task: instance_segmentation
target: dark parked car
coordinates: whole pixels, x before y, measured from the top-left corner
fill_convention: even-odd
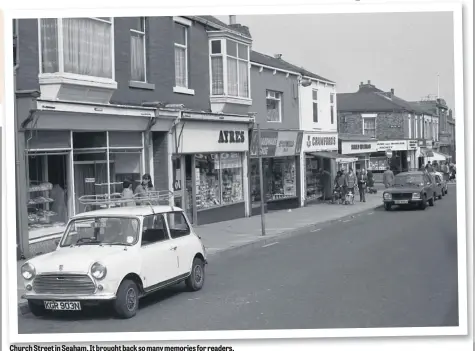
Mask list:
[[[437,184],[431,175],[422,171],[414,171],[412,172],[403,172],[396,175],[394,179],[394,183],[393,187],[386,189],[383,194],[383,198],[385,210],[390,211],[394,205],[413,205],[417,206],[421,209],[425,209],[428,204],[433,207],[438,193]]]

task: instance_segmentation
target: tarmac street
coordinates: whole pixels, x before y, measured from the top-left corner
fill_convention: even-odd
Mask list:
[[[363,212],[339,221],[318,224],[304,229],[305,233],[230,253],[210,257],[204,289],[190,294],[181,284],[147,297],[141,301],[141,309],[132,320],[120,320],[110,315],[108,308],[85,310],[81,313],[58,313],[42,318],[35,317],[31,314],[19,315],[19,333],[58,333],[115,332],[279,329],[357,328],[458,326],[457,236],[455,187],[451,187],[448,195],[425,210],[400,210],[387,212],[380,208]]]

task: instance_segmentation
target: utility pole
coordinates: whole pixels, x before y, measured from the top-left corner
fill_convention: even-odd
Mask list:
[[[438,72],[437,77],[437,99],[441,98],[440,97],[440,76]]]
[[[260,192],[261,220],[261,224],[262,236],[266,236],[265,223],[265,205],[264,190],[263,171],[261,151],[261,137],[260,126],[258,122],[257,124],[257,152],[259,167],[259,176],[260,188]]]

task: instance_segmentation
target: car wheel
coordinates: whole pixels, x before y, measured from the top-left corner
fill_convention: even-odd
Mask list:
[[[445,191],[445,195],[449,194],[448,193],[448,187]]]
[[[131,318],[135,316],[138,309],[139,303],[139,290],[135,282],[128,280],[124,280],[119,287],[117,294],[116,300],[114,302],[114,309],[117,315],[121,318],[127,319]]]
[[[29,309],[34,316],[39,317],[43,316],[47,314],[47,310],[45,309],[42,301],[34,301],[28,300],[28,305]]]
[[[190,275],[186,280],[185,282],[187,287],[192,291],[197,291],[201,289],[203,287],[205,278],[205,273],[204,264],[203,260],[199,258],[194,258],[193,263]]]
[[[436,194],[434,193],[431,199],[428,201],[429,205],[430,206],[434,206],[435,202]]]
[[[439,200],[443,199],[442,198],[443,190],[440,195],[438,197]]]
[[[422,200],[419,206],[419,207],[421,210],[425,210],[427,206],[427,202],[426,195],[424,195]]]
[[[388,203],[384,204],[384,206],[386,211],[390,211],[392,207],[391,204]]]

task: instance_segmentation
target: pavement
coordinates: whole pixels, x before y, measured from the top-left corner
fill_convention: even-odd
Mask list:
[[[425,210],[404,210],[387,212],[380,208],[372,209],[348,216],[339,221],[323,222],[302,229],[300,235],[279,239],[270,245],[262,243],[258,246],[249,246],[236,252],[210,256],[204,289],[197,292],[187,292],[181,284],[141,299],[141,308],[132,320],[115,319],[106,308],[96,308],[79,313],[60,313],[40,318],[28,314],[19,316],[19,333],[122,332],[277,329],[415,327],[456,326],[458,321],[456,194],[449,190],[449,195]],[[315,214],[326,206],[313,207]]]
[[[209,256],[218,255],[232,251],[236,251],[257,245],[270,244],[285,236],[292,236],[299,233],[303,228],[328,221],[334,221],[369,209],[373,209],[382,205],[382,198],[381,191],[375,194],[367,194],[365,203],[360,203],[357,195],[353,205],[343,205],[323,203],[311,205],[305,207],[289,210],[275,211],[265,214],[266,230],[266,235],[262,237],[261,222],[261,216],[255,216],[194,227],[195,231],[202,239]],[[21,298],[24,292],[20,269],[25,260],[19,260],[17,264],[17,290],[19,309],[19,313],[29,313],[25,300]]]

